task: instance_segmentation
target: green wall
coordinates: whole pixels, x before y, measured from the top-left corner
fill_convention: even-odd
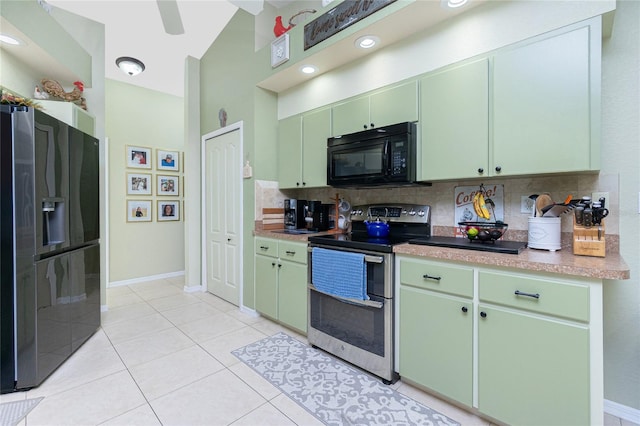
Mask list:
[[[124,281],[158,275],[184,272],[184,221],[157,222],[157,200],[182,201],[184,191],[180,188],[178,197],[157,197],[157,175],[178,175],[181,179],[184,173],[158,171],[156,167],[156,149],[184,151],[184,102],[183,98],[112,80],[106,80],[106,135],[108,139],[109,173],[109,249],[110,266],[109,270],[110,282]],[[127,169],[125,150],[128,145],[150,148],[152,152],[152,169]],[[153,195],[141,196],[127,195],[126,185],[127,173],[143,173],[151,175]],[[147,200],[152,202],[152,222],[127,222],[126,208],[128,200]]]
[[[254,308],[253,233],[255,217],[255,179],[276,180],[276,164],[277,98],[275,94],[256,87],[254,17],[243,10],[238,11],[201,59],[200,78],[200,104],[201,134],[206,134],[221,128],[217,113],[223,107],[227,113],[227,125],[243,121],[244,148],[243,163],[249,161],[253,169],[253,178],[243,180],[243,305],[249,308]]]

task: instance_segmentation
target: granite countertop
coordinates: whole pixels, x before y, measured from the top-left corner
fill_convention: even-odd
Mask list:
[[[619,253],[610,253],[604,258],[574,255],[570,249],[564,249],[554,252],[527,248],[517,255],[475,251],[460,249],[408,244],[394,245],[394,253],[424,257],[435,259],[474,263],[482,265],[512,268],[592,278],[623,280],[631,278],[629,268]]]
[[[416,256],[434,259],[473,263],[482,265],[503,267],[568,275],[572,276],[602,279],[625,280],[630,278],[630,269],[618,252],[608,253],[604,258],[574,255],[570,246],[555,252],[527,248],[517,255],[475,251],[462,249],[428,246],[410,244],[406,243],[394,246],[394,253],[399,254]],[[332,232],[323,232],[311,234],[288,234],[266,230],[255,229],[254,236],[273,238],[306,243],[309,236],[326,234]]]

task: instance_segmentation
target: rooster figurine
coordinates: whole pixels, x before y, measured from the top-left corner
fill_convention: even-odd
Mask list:
[[[64,100],[65,101],[72,102],[78,104],[82,109],[86,110],[86,99],[82,96],[84,89],[84,83],[80,81],[76,81],[73,83],[75,87],[71,92],[66,92],[60,83],[54,80],[43,78],[41,81],[42,86],[45,93]]]
[[[275,21],[274,29],[273,29],[275,37],[279,37],[285,33],[293,27],[292,25],[287,26],[289,27],[284,27],[283,23],[282,22],[282,16],[276,16]]]
[[[44,90],[51,95],[62,99],[69,102],[73,102],[81,100],[84,89],[84,84],[79,81],[74,82],[74,89],[70,92],[65,92],[65,91],[61,84],[54,80],[43,78],[45,79],[40,80]]]

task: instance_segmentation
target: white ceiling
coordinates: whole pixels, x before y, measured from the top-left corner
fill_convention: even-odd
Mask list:
[[[187,56],[200,59],[237,10],[237,6],[226,0],[178,0],[178,6],[185,31],[183,35],[169,35],[165,33],[157,5],[155,0],[46,0],[50,5],[104,24],[105,28],[105,77],[182,97],[184,93],[184,63]],[[147,70],[136,76],[128,76],[116,67],[115,60],[121,56],[128,56],[137,58],[145,64]],[[278,7],[288,4],[291,0],[271,0],[272,5]]]

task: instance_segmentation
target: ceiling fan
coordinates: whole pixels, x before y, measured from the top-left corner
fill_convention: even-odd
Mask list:
[[[172,35],[179,35],[184,34],[184,28],[178,7],[177,0],[156,0],[156,1],[164,27],[166,33]]]

